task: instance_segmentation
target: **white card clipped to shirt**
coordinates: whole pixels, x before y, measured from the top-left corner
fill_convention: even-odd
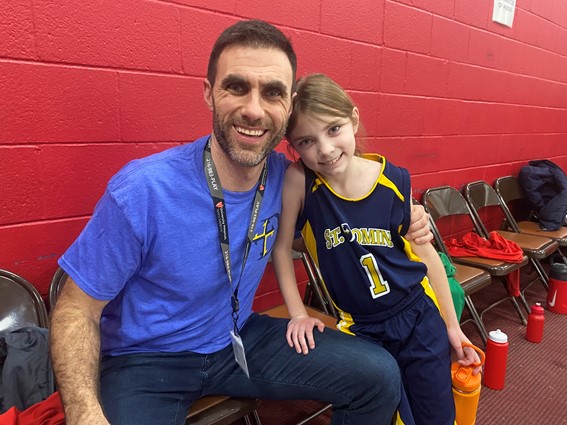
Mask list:
[[[237,363],[241,368],[244,372],[248,378],[250,378],[246,358],[245,351],[241,337],[232,330],[230,332],[235,359]]]

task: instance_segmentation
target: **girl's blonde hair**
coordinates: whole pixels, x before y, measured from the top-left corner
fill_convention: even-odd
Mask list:
[[[292,101],[293,107],[288,123],[286,131],[286,137],[290,141],[290,135],[297,123],[299,114],[306,114],[311,117],[320,120],[322,115],[332,117],[349,118],[354,124],[353,115],[353,110],[356,106],[350,97],[342,87],[329,77],[323,74],[317,73],[303,77],[298,80],[296,94]],[[362,149],[361,142],[364,138],[364,128],[359,121],[359,129],[356,135],[356,146],[355,155],[362,155]]]

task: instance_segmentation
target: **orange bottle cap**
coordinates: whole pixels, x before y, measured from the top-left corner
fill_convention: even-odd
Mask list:
[[[465,392],[471,392],[475,390],[480,386],[481,382],[481,374],[474,375],[472,374],[474,367],[470,366],[460,366],[457,362],[453,362],[451,366],[452,382],[453,387],[460,391]]]
[[[485,353],[479,348],[467,342],[463,342],[463,347],[470,347],[476,351],[480,357],[480,361],[468,366],[462,366],[457,362],[453,362],[451,366],[452,383],[454,388],[463,392],[471,392],[479,388],[481,381],[481,374],[473,375],[474,368],[483,365],[485,361]]]

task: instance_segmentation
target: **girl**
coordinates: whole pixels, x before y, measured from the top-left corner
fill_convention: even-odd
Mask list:
[[[470,342],[462,332],[454,309],[444,268],[432,244],[418,245],[403,239],[409,225],[411,201],[410,177],[408,171],[391,164],[378,154],[360,154],[356,144],[355,136],[360,126],[358,110],[344,90],[331,79],[321,74],[314,74],[299,80],[286,135],[292,147],[301,156],[301,161],[291,165],[286,172],[283,192],[281,221],[276,243],[272,254],[277,277],[291,317],[286,335],[289,345],[306,354],[315,347],[313,328],[324,329],[320,321],[307,315],[297,287],[291,255],[291,249],[296,229],[301,231],[306,247],[321,271],[325,286],[340,314],[339,331],[371,340],[383,346],[398,360],[405,389],[399,411],[399,423],[408,424],[453,425],[455,414],[451,385],[449,344],[454,348],[459,363],[468,365],[479,359],[472,349],[462,349],[462,342]]]

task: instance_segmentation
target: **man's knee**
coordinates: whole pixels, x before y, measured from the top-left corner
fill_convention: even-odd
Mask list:
[[[338,364],[333,364],[333,367],[345,370],[345,375],[349,376],[351,381],[356,383],[356,386],[362,390],[377,395],[390,396],[394,399],[399,400],[401,384],[401,378],[399,368],[395,359],[384,348],[377,344],[362,339],[357,337],[340,334],[335,341],[331,341],[331,345],[324,347],[334,352]]]
[[[367,390],[384,399],[389,398],[397,403],[400,399],[401,379],[400,371],[396,360],[382,347],[376,344],[368,343],[366,350],[361,350],[356,353],[354,365],[358,371],[361,386],[365,386]]]

